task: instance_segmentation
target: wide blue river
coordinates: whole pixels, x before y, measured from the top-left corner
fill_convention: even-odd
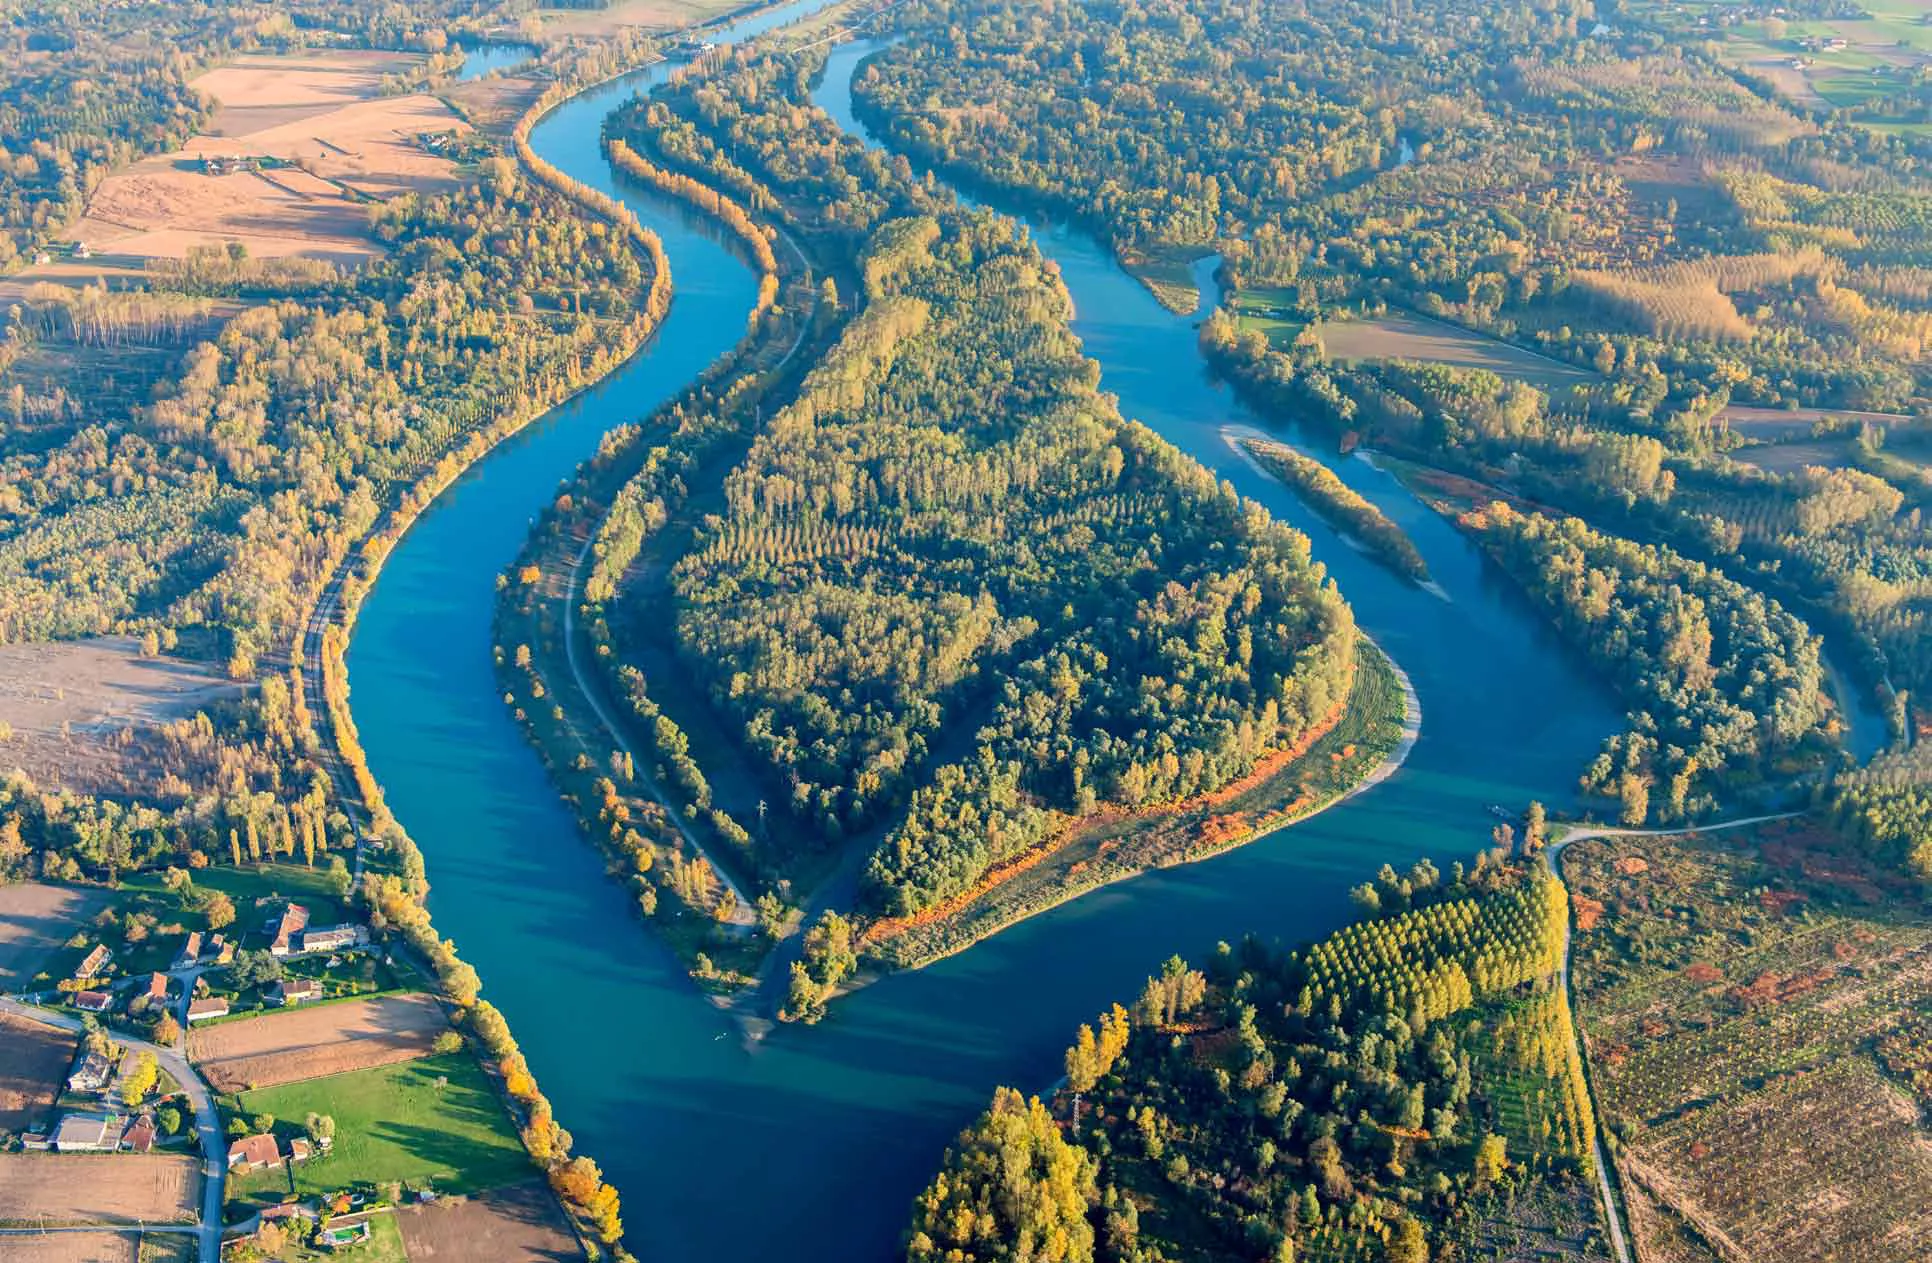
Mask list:
[[[1223,442],[1222,426],[1252,420],[1202,372],[1191,321],[1168,315],[1092,241],[1075,231],[1036,223],[1040,245],[1060,266],[1079,309],[1075,327],[1123,407],[1310,536],[1367,629],[1408,670],[1422,702],[1422,739],[1391,781],[1311,821],[1209,862],[1116,885],[1016,927],[954,959],[885,980],[841,1001],[819,1028],[784,1028],[747,1048],[734,1023],[701,996],[634,915],[569,817],[494,691],[489,633],[496,575],[513,561],[532,519],[608,427],[647,414],[735,342],[755,295],[751,272],[716,236],[663,201],[615,179],[597,148],[601,118],[663,74],[656,67],[586,93],[553,112],[534,132],[533,147],[569,174],[626,201],[663,238],[675,278],[675,305],[655,342],[603,384],[504,444],[440,497],[393,553],[363,611],[349,654],[355,719],[389,803],[427,857],[435,920],[485,978],[485,993],[507,1016],[559,1118],[623,1191],[630,1247],[649,1263],[773,1259],[833,1263],[892,1258],[913,1197],[949,1141],[1002,1082],[1037,1088],[1053,1080],[1073,1027],[1137,986],[1170,953],[1197,954],[1249,932],[1293,941],[1329,930],[1347,915],[1346,889],[1386,862],[1466,857],[1488,841],[1487,803],[1569,802],[1577,775],[1619,717],[1609,698],[1458,533],[1363,460],[1336,461],[1338,472],[1412,532],[1448,599],[1406,585],[1350,548],[1283,489],[1248,469]],[[819,101],[850,128],[849,81],[864,45],[835,50]],[[808,0],[739,24],[716,38],[739,40],[818,7]]]

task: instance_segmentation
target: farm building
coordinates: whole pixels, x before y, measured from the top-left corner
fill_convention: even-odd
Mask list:
[[[189,968],[198,963],[204,938],[200,931],[193,931],[188,934],[180,951],[175,958],[173,967],[177,969]]]
[[[108,1011],[113,1006],[113,995],[106,991],[85,990],[74,993],[73,1006],[85,1012],[100,1013]]]
[[[121,1135],[121,1120],[112,1115],[101,1113],[68,1113],[61,1118],[52,1138],[52,1147],[58,1152],[93,1152],[110,1151],[118,1147]]]
[[[90,980],[98,975],[111,959],[111,952],[105,944],[98,944],[82,961],[75,971],[75,978],[82,981]]]
[[[68,1090],[75,1092],[96,1092],[104,1090],[112,1077],[113,1063],[104,1053],[90,1049],[83,1052],[77,1060],[67,1080]]]
[[[189,1022],[214,1019],[228,1015],[231,1007],[226,997],[208,997],[190,1002],[187,1012]]]
[[[163,1002],[167,999],[170,981],[167,974],[159,972],[152,972],[149,977],[145,995],[148,999],[159,1002]]]
[[[357,945],[363,941],[365,932],[358,925],[344,924],[330,927],[322,927],[305,931],[301,937],[301,951],[308,953],[330,952]]]
[[[270,952],[276,957],[287,956],[297,950],[298,937],[307,927],[310,915],[306,907],[293,903],[285,904],[279,915],[270,919],[264,930],[271,937]]]
[[[267,1001],[275,1005],[286,1006],[322,998],[322,984],[316,979],[280,980],[266,990]]]
[[[260,1133],[232,1141],[228,1151],[227,1170],[247,1172],[275,1165],[282,1160],[275,1136],[267,1133]]]
[[[157,1127],[154,1117],[151,1113],[144,1113],[127,1126],[121,1137],[121,1147],[138,1154],[145,1154],[151,1150],[157,1134]]]

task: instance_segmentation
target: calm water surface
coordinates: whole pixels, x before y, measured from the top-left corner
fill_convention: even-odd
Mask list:
[[[498,70],[506,70],[520,66],[536,57],[537,50],[534,46],[517,43],[460,44],[465,56],[463,63],[456,76],[459,82],[473,81]]]
[[[1618,720],[1617,709],[1462,538],[1363,460],[1338,461],[1337,471],[1410,530],[1450,599],[1405,584],[1355,552],[1276,484],[1251,472],[1224,444],[1221,427],[1253,421],[1201,372],[1191,320],[1171,317],[1084,235],[1039,222],[1033,229],[1077,300],[1076,328],[1125,410],[1309,533],[1366,627],[1409,671],[1424,706],[1423,736],[1403,770],[1381,788],[1295,828],[1221,858],[1112,887],[1017,927],[953,960],[884,981],[840,1002],[822,1027],[780,1030],[751,1050],[639,924],[566,813],[494,691],[488,630],[496,575],[512,561],[534,516],[606,428],[648,412],[734,343],[755,295],[751,273],[715,238],[665,204],[615,182],[596,146],[601,118],[660,75],[653,69],[597,90],[552,113],[531,138],[537,150],[573,176],[624,199],[665,239],[678,295],[661,336],[623,371],[503,446],[447,492],[396,549],[364,611],[349,653],[356,720],[390,804],[427,856],[436,922],[486,978],[486,993],[507,1015],[559,1117],[623,1191],[631,1248],[653,1263],[780,1258],[828,1263],[891,1258],[914,1195],[950,1138],[1003,1082],[1038,1088],[1053,1079],[1073,1026],[1137,985],[1168,953],[1198,954],[1248,931],[1292,941],[1330,929],[1347,915],[1344,891],[1384,861],[1464,857],[1487,840],[1487,803],[1567,802],[1578,771]],[[819,100],[849,127],[849,76],[867,45],[836,49]],[[743,38],[815,7],[811,0],[737,27],[723,38]]]

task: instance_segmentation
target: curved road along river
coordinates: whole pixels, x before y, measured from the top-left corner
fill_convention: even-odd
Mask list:
[[[573,99],[535,129],[533,147],[569,174],[623,199],[663,237],[678,289],[659,339],[610,380],[503,445],[445,493],[395,550],[361,614],[349,657],[357,725],[391,807],[426,853],[436,924],[480,971],[565,1124],[621,1189],[631,1247],[653,1263],[771,1258],[848,1263],[892,1258],[913,1197],[949,1140],[1002,1082],[1036,1087],[1053,1080],[1074,1025],[1137,987],[1168,953],[1197,954],[1248,931],[1289,941],[1328,930],[1347,916],[1346,888],[1385,862],[1463,857],[1487,842],[1486,803],[1565,802],[1582,766],[1618,721],[1618,709],[1459,535],[1364,461],[1339,461],[1338,472],[1410,530],[1450,599],[1446,602],[1400,581],[1348,547],[1283,489],[1244,466],[1219,438],[1221,425],[1252,421],[1199,371],[1191,321],[1169,316],[1093,242],[1075,232],[1040,227],[1039,242],[1061,266],[1080,313],[1075,325],[1124,407],[1311,536],[1368,630],[1411,674],[1427,720],[1414,754],[1390,782],[1304,824],[1210,862],[1114,885],[923,971],[891,977],[841,1001],[820,1028],[782,1028],[751,1048],[654,942],[577,831],[495,693],[488,633],[497,574],[513,560],[531,519],[607,427],[646,413],[733,344],[755,297],[752,274],[715,236],[666,202],[616,180],[597,150],[601,117],[662,72],[654,68]],[[863,46],[835,49],[820,102],[851,126],[846,89]],[[737,39],[817,7],[806,0],[732,29]]]

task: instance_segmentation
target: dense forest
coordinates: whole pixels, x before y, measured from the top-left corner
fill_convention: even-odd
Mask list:
[[[1048,1105],[1005,1088],[948,1153],[941,1172],[916,1202],[906,1255],[910,1263],[1038,1259],[1131,1263],[1372,1257],[1414,1263],[1457,1257],[1508,1232],[1535,1248],[1559,1244],[1543,1232],[1553,1204],[1590,1227],[1562,1250],[1572,1257],[1609,1258],[1594,1211],[1593,1119],[1563,992],[1554,985],[1569,910],[1564,889],[1539,861],[1508,861],[1498,851],[1445,875],[1425,860],[1403,875],[1386,867],[1362,897],[1370,913],[1324,940],[1285,954],[1250,940],[1195,969],[1174,957],[1131,1006],[1115,1005],[1066,1052],[1066,1078]]]
[[[686,80],[649,107],[654,162],[701,175],[748,206],[785,215],[855,279],[861,309],[723,484],[721,510],[675,568],[680,649],[796,821],[781,867],[858,835],[877,850],[866,876],[870,902],[882,913],[912,913],[969,888],[986,869],[1102,806],[1146,807],[1220,787],[1331,716],[1348,691],[1355,643],[1349,612],[1309,560],[1306,540],[1238,499],[1144,428],[1124,422],[1094,390],[1095,372],[1067,332],[1068,300],[1034,248],[1005,220],[937,205],[905,169],[866,152],[815,111],[799,110],[813,62],[741,57],[707,78]]]
[[[1612,738],[1583,779],[1585,791],[1618,799],[1624,824],[1680,820],[1706,812],[1709,792],[1729,780],[1755,781],[1776,771],[1783,780],[1824,752],[1825,683],[1817,636],[1775,602],[1667,549],[1641,546],[1596,532],[1576,518],[1557,520],[1498,502],[1464,515],[1463,522],[1567,635],[1602,667],[1633,707],[1633,730]]]
[[[1403,12],[1359,4],[1012,4],[997,0],[933,0],[908,10],[905,39],[870,62],[855,85],[861,111],[901,149],[984,184],[1082,218],[1129,260],[1220,253],[1230,301],[1203,329],[1205,353],[1256,404],[1559,508],[1640,543],[1668,546],[1768,595],[1847,644],[1861,685],[1910,720],[1909,701],[1932,686],[1925,604],[1932,557],[1922,519],[1928,485],[1920,413],[1927,409],[1925,223],[1932,222],[1932,156],[1912,134],[1883,135],[1839,114],[1807,113],[1712,58],[1708,45],[1660,34],[1641,10],[1603,21],[1582,5],[1517,11],[1439,0]],[[1434,346],[1393,332],[1418,314],[1446,321]],[[1329,330],[1349,332],[1348,355],[1330,355]]]

